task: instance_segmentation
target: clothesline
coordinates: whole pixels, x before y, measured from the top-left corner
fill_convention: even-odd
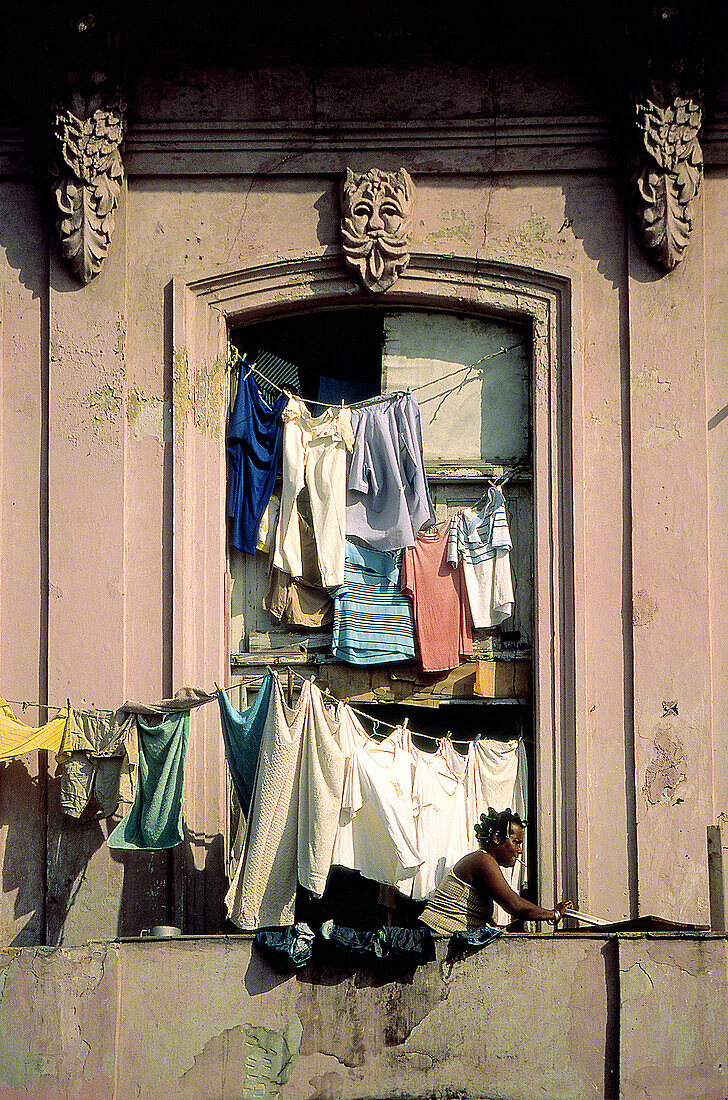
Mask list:
[[[374,716],[353,706],[346,700],[339,699],[325,688],[319,688],[322,695],[335,704],[345,703],[354,714],[371,722],[374,728],[371,733],[365,730],[371,738],[377,737],[379,725],[392,730],[402,727],[407,728],[408,718],[402,723],[394,724]],[[236,688],[242,689],[261,684],[267,673],[261,673],[244,680],[240,680],[223,686],[222,691],[228,692]],[[23,711],[28,707],[34,707],[57,711],[64,709],[68,706],[68,702],[61,706],[33,701],[28,701],[5,699],[5,702],[22,707]],[[430,735],[411,730],[412,735],[438,745],[444,738]],[[289,668],[290,675],[302,684],[306,683],[306,678],[293,669]],[[469,745],[473,739],[457,739],[449,738],[453,744],[462,745]],[[215,698],[213,694],[211,699],[207,700],[198,705],[204,706]]]
[[[34,701],[26,701],[9,699],[5,698],[4,702],[14,705],[22,707],[24,713],[28,707],[32,707],[40,709],[47,709],[53,711],[59,711],[65,709],[69,703],[66,703],[59,705]]]
[[[67,705],[59,706],[37,702],[6,699],[7,703],[22,707],[23,711],[28,707],[34,707],[57,711],[65,709]],[[223,690],[227,692],[235,688],[246,688],[263,681],[265,674],[260,674],[245,680],[238,681],[224,686]],[[400,726],[373,717],[350,706],[352,711],[360,717],[366,718],[376,726],[381,725],[393,730]],[[325,689],[320,689],[325,696],[332,702],[338,704],[342,702]],[[415,733],[416,736],[438,743],[442,739],[423,734]],[[305,678],[291,668],[291,674],[302,683],[306,682]],[[199,704],[204,706],[208,702],[214,701],[211,699]],[[459,741],[453,743],[467,744],[467,741]],[[375,733],[369,736],[376,736]]]
[[[405,717],[404,723],[394,724],[375,717],[353,706],[346,700],[340,700],[326,689],[320,688],[321,693],[333,703],[338,704],[344,702],[357,717],[366,719],[373,724],[374,730],[367,735],[373,738],[377,736],[376,727],[381,726],[393,730],[407,726],[408,721]],[[227,691],[235,687],[248,687],[258,681],[262,682],[266,674],[261,674],[247,680],[234,683],[223,689]],[[438,745],[444,738],[420,733],[411,729],[412,735]],[[306,678],[291,668],[289,670],[292,676],[302,684],[306,682]],[[470,744],[472,739],[463,740],[450,738],[453,744],[464,745]]]
[[[474,362],[418,385],[408,386],[406,392],[417,391],[438,383],[462,373],[474,369],[482,363],[523,346],[520,342],[507,347],[501,346],[496,352],[483,356]],[[237,359],[231,364],[232,368],[247,366],[248,370],[245,377],[252,372],[265,381],[267,385],[284,395],[290,396],[290,392],[280,386],[271,379],[255,365],[255,361],[251,364],[244,354],[240,354],[235,348]],[[306,398],[307,403],[324,408],[340,408],[344,403],[326,403]],[[354,408],[367,403],[370,399],[352,403],[346,407]]]

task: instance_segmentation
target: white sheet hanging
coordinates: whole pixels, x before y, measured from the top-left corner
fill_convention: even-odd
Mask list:
[[[519,739],[501,741],[483,738],[473,742],[469,747],[466,773],[467,809],[471,829],[482,813],[486,813],[489,806],[501,811],[508,807],[525,816],[525,779],[519,779]],[[521,888],[524,867],[517,862],[513,869],[503,869],[504,877],[516,892]],[[504,910],[496,904],[495,917],[497,924],[507,924],[513,918]]]
[[[280,682],[276,676],[262,738],[244,851],[226,899],[230,919],[242,929],[293,922],[297,881],[315,893],[322,893],[328,875],[341,806],[346,756],[339,745],[339,723],[324,707],[320,690],[308,680],[303,684],[297,707],[288,708]]]
[[[465,789],[465,760],[456,751],[449,740],[444,739],[434,754],[413,750],[416,762],[414,788],[415,818],[418,849],[424,861],[415,878],[413,896],[421,900],[435,889],[457,861],[473,848],[468,835]]]

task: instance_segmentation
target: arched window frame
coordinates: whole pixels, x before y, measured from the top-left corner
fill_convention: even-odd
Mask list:
[[[536,749],[536,803],[532,817],[538,836],[539,892],[546,904],[556,894],[578,898],[580,865],[586,872],[584,797],[577,765],[584,728],[584,652],[583,599],[576,599],[584,584],[582,461],[581,384],[579,285],[575,274],[472,259],[416,253],[394,287],[376,300],[353,284],[337,256],[277,261],[192,281],[174,280],[171,289],[172,552],[170,559],[170,639],[174,687],[191,683],[225,682],[229,674],[229,577],[226,571],[225,471],[224,435],[228,388],[227,359],[229,329],[306,310],[369,305],[446,310],[528,324],[532,339],[532,392],[534,528],[534,686]],[[222,871],[205,863],[213,837],[226,832],[227,792],[219,720],[211,708],[203,708],[189,748],[185,794],[185,812],[197,874],[175,875],[175,909],[188,926],[201,927],[199,904],[206,911],[216,891],[203,880]]]

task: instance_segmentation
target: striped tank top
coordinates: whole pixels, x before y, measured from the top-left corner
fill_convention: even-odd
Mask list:
[[[474,887],[461,880],[451,871],[427,901],[419,919],[434,931],[448,936],[458,931],[469,931],[485,926],[495,925],[492,899],[485,900],[480,892]]]

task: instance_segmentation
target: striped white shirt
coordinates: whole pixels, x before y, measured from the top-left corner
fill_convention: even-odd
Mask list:
[[[474,627],[479,628],[495,627],[513,614],[514,596],[510,560],[512,546],[503,494],[496,488],[491,488],[484,509],[478,513],[470,509],[461,510],[451,521],[446,560],[454,567],[461,561]]]

